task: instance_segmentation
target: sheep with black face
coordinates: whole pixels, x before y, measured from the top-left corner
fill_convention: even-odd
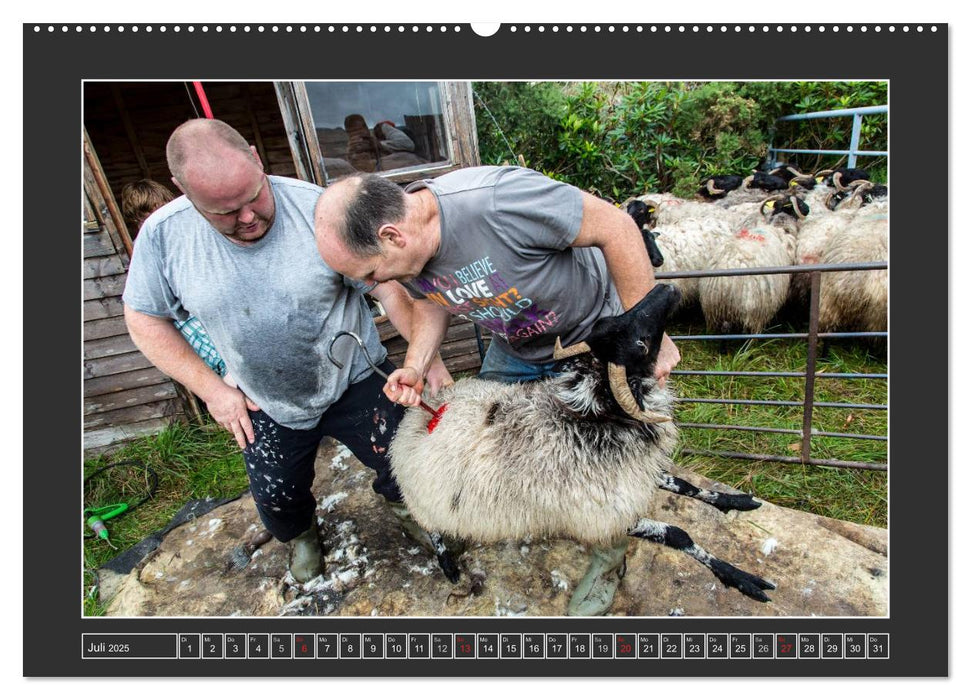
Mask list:
[[[705,552],[680,528],[644,517],[660,488],[703,500],[722,510],[750,510],[761,505],[748,496],[723,494],[698,489],[668,473],[678,433],[672,421],[672,397],[652,376],[666,319],[679,299],[675,287],[658,284],[642,301],[621,316],[602,319],[585,342],[557,352],[561,372],[553,378],[516,386],[475,379],[461,379],[440,397],[449,406],[431,432],[427,426],[427,415],[411,408],[401,422],[389,452],[393,470],[409,510],[426,530],[488,543],[530,536],[567,537],[592,545],[605,545],[626,534],[677,548],[709,568],[722,583],[760,601],[769,600],[764,592],[775,585],[738,569]]]

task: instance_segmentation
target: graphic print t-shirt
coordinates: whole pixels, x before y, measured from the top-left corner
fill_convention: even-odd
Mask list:
[[[556,336],[566,346],[586,338],[597,319],[623,312],[599,248],[570,248],[580,230],[583,204],[580,190],[524,168],[487,166],[460,170],[432,180],[413,182],[405,190],[411,192],[427,187],[436,197],[441,215],[441,246],[417,278],[405,284],[415,298],[426,298],[445,307],[450,313],[468,319],[493,333],[493,342],[499,342],[508,353],[530,362],[550,361]]]

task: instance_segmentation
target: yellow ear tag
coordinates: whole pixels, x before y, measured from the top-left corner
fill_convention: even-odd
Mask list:
[[[824,183],[823,182],[825,178],[821,176],[817,177],[816,178],[817,185],[818,184]]]
[[[769,201],[765,203],[765,208],[770,209],[774,209],[775,205],[775,201]]]
[[[656,209],[655,207],[649,207],[648,211],[651,214],[655,213]]]
[[[792,188],[797,186],[798,184],[795,178],[794,178],[789,181],[789,187]]]

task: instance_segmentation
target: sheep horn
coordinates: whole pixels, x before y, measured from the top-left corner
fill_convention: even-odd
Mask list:
[[[718,195],[726,193],[724,189],[718,189],[714,187],[714,179],[709,179],[706,184],[707,189],[710,195]]]
[[[739,189],[744,189],[748,188],[749,184],[754,180],[754,175],[750,175],[743,179]]]
[[[563,348],[559,336],[557,336],[554,347],[553,356],[553,360],[561,360],[588,352],[591,350],[589,346],[586,342],[582,342],[574,344],[566,348]]]
[[[798,219],[803,220],[806,218],[806,215],[802,213],[796,196],[792,195],[789,199],[793,207],[795,214]]]
[[[837,193],[833,192],[826,196],[825,204],[826,208],[834,212],[838,206],[839,206],[840,202],[834,201]]]
[[[612,363],[608,363],[608,373],[609,383],[613,396],[624,412],[636,420],[644,423],[653,424],[671,421],[671,417],[641,409],[633,395],[627,381],[627,372],[625,366]]]
[[[775,197],[770,197],[765,200],[761,203],[760,210],[760,214],[765,217],[765,209],[768,208],[774,210],[775,205],[777,201],[780,201]]]

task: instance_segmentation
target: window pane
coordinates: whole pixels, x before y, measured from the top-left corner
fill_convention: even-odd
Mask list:
[[[305,83],[326,177],[330,180],[358,171],[373,172],[410,168],[420,169],[434,163],[446,163],[450,160],[442,113],[442,101],[437,82],[308,82]]]

